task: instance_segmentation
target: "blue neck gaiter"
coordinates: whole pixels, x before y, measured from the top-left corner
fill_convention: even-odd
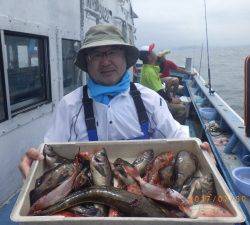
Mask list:
[[[109,104],[111,98],[125,91],[129,88],[130,84],[130,73],[127,71],[126,71],[123,76],[123,77],[120,82],[114,85],[110,86],[106,86],[99,84],[98,84],[90,78],[88,78],[87,83],[87,85],[89,89],[91,97],[96,101],[104,104],[107,105]]]

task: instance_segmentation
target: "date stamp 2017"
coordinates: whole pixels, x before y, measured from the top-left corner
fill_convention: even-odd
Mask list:
[[[239,203],[240,202],[248,200],[246,199],[248,198],[244,195],[240,195],[229,197],[231,196],[223,195],[206,195],[198,196],[200,195],[195,195],[188,199],[192,202],[195,203],[201,202],[206,203],[226,203],[231,201],[235,201]]]

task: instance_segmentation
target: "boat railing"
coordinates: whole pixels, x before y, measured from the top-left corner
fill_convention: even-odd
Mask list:
[[[234,196],[237,202],[238,197],[242,195],[237,188],[234,183],[232,172],[236,167],[246,166],[250,166],[250,138],[245,136],[245,128],[243,119],[215,92],[212,94],[209,93],[209,89],[206,84],[203,78],[199,74],[191,80],[187,80],[186,83],[189,94],[204,131],[204,133],[211,146],[211,147],[216,159],[217,165],[228,185]],[[211,132],[206,127],[210,121],[203,118],[199,110],[204,107],[204,106],[214,108],[216,112],[216,116],[214,116],[214,120],[218,121],[220,128],[226,133],[222,135],[228,139],[228,142],[222,145],[218,145],[216,142],[220,137],[213,136]],[[248,222],[250,220],[250,215],[249,211],[250,207],[250,199],[248,197],[243,201],[238,202],[246,216]]]

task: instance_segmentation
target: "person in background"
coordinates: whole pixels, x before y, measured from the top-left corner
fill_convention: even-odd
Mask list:
[[[89,77],[87,81],[87,85],[78,88],[62,98],[57,106],[49,129],[44,138],[44,143],[55,142],[76,142],[106,140],[121,140],[142,139],[157,138],[155,139],[171,138],[182,139],[188,137],[188,135],[183,128],[172,116],[165,101],[154,91],[140,84],[135,84],[130,82],[130,75],[129,68],[134,65],[138,58],[139,52],[135,46],[126,43],[119,29],[112,25],[108,24],[102,24],[90,28],[87,32],[82,46],[77,55],[75,63],[80,69],[88,73]],[[22,158],[19,167],[22,174],[25,178],[29,172],[33,160],[39,160],[44,159],[42,155],[36,148],[30,148]],[[211,153],[208,143],[203,143],[201,147]]]
[[[174,62],[171,61],[166,59],[165,56],[170,53],[170,50],[165,50],[163,51],[158,53],[157,58],[157,63],[155,64],[159,65],[160,69],[160,77],[161,79],[166,85],[167,90],[171,91],[173,93],[173,97],[175,97],[177,93],[180,93],[183,87],[184,86],[179,85],[179,78],[170,76],[171,69],[172,70],[182,73],[192,76],[196,75],[196,73],[193,73],[189,72],[182,68],[177,66]]]
[[[160,77],[160,70],[159,66],[156,65],[157,59],[157,57],[153,50],[155,46],[156,45],[152,44],[147,46],[142,46],[140,49],[140,53],[139,57],[141,61],[142,59],[143,64],[141,72],[141,84],[155,91],[156,92],[165,99],[168,105],[170,111],[175,119],[182,124],[185,124],[186,116],[186,107],[181,103],[179,99],[173,98],[170,95],[169,91],[165,89],[165,88],[162,84]]]
[[[135,64],[132,69],[133,69],[133,81],[134,83],[138,83],[139,81],[139,71],[137,67],[136,66]]]

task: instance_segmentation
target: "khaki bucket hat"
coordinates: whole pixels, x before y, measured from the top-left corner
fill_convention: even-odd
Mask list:
[[[102,25],[97,25],[90,28],[87,32],[84,39],[83,44],[78,53],[74,64],[87,73],[86,54],[91,48],[92,48],[104,46],[115,45],[123,46],[125,50],[125,52],[127,67],[128,68],[135,64],[138,58],[139,54],[139,50],[134,46],[127,43],[126,42],[122,34],[118,28],[112,25],[108,24],[100,24]]]

